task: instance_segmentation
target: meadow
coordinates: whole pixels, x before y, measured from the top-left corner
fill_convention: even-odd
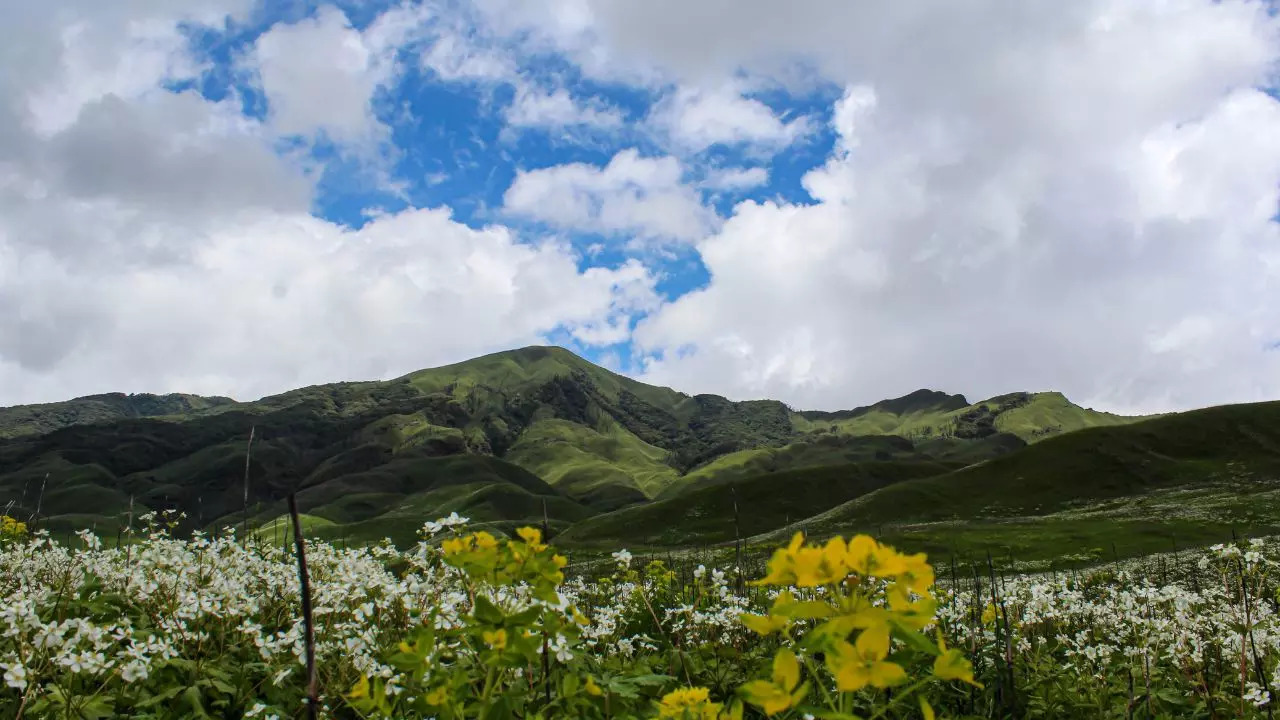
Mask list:
[[[544,718],[1074,718],[1269,718],[1280,671],[1279,544],[1260,538],[1064,573],[1014,575],[989,564],[931,566],[923,554],[905,555],[864,535],[810,544],[798,536],[776,550],[763,573],[741,575],[733,568],[675,568],[616,550],[604,571],[582,576],[531,527],[505,537],[471,531],[457,514],[424,525],[419,543],[402,551],[387,543],[350,547],[306,541],[307,587],[303,593],[295,544],[236,534],[172,536],[178,517],[151,514],[119,545],[83,532],[70,543],[6,520],[0,550],[0,718],[239,718],[333,717]]]

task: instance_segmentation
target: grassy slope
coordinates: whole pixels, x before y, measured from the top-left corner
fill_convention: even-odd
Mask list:
[[[829,432],[833,426],[837,434],[860,435],[880,435],[889,434],[915,438],[932,437],[953,432],[957,423],[963,424],[965,417],[986,408],[996,410],[1012,396],[1002,396],[955,408],[956,399],[964,400],[962,396],[949,396],[938,393],[922,402],[895,407],[903,398],[844,413],[795,413],[793,419],[798,431]],[[1090,427],[1129,424],[1146,418],[1121,416],[1078,407],[1057,392],[1029,393],[1026,404],[998,412],[994,420],[994,430],[1013,434],[1028,442],[1036,442],[1047,437]]]
[[[557,541],[568,547],[609,548],[623,547],[699,545],[728,541],[735,537],[734,503],[736,498],[741,533],[745,537],[786,525],[789,521],[808,516],[821,509],[896,482],[945,472],[950,466],[934,462],[900,461],[896,462],[873,462],[801,469],[719,483],[695,489],[678,496],[595,516],[577,524]]]
[[[618,375],[593,364],[562,348],[556,347],[529,347],[517,350],[494,353],[455,364],[414,372],[404,377],[415,387],[425,393],[445,393],[459,399],[469,398],[475,393],[478,402],[502,402],[511,395],[527,392],[553,379],[569,377],[576,371],[585,373],[606,397],[616,399],[622,391],[627,391],[658,407],[671,410],[688,396],[668,388],[652,386]]]
[[[424,522],[456,512],[472,519],[473,523],[511,527],[524,524],[541,525],[544,509],[552,528],[562,528],[590,516],[593,512],[564,496],[536,476],[519,467],[492,457],[472,455],[430,457],[407,453],[360,472],[344,473],[332,478],[317,477],[297,495],[301,512],[324,521],[315,531],[317,536],[366,542],[388,537],[399,544],[411,543]],[[251,525],[274,524],[284,508],[280,501],[258,508]]]
[[[802,526],[815,535],[873,531],[912,547],[939,553],[1009,549],[1021,557],[1046,557],[1071,549],[1116,543],[1127,548],[1169,548],[1171,542],[1224,538],[1233,525],[1243,530],[1280,529],[1280,513],[1268,510],[1280,484],[1280,402],[1216,407],[1114,427],[1097,427],[1055,437],[982,464],[943,475],[906,481],[872,492],[755,540],[764,543],[778,543]]]
[[[108,393],[59,402],[8,407],[0,407],[0,438],[11,438],[49,433],[72,425],[108,422],[124,418],[153,417],[179,418],[213,411],[236,404],[231,398],[176,394],[167,395]]]
[[[653,496],[677,479],[677,472],[665,462],[669,452],[644,442],[615,422],[606,422],[603,433],[565,420],[547,418],[536,422],[527,429],[504,458],[531,471],[570,496],[596,506],[595,500],[607,494],[626,504]]]

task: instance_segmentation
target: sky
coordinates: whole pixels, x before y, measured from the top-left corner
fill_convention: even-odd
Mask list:
[[[252,399],[308,384],[387,378],[508,348],[553,343],[646,382],[737,399],[776,398],[801,409],[844,409],[928,387],[979,399],[1007,392],[1057,390],[1083,406],[1135,414],[1280,398],[1280,104],[1275,95],[1280,23],[1269,3],[1239,0],[865,0],[647,0],[466,0],[391,2],[380,0],[58,0],[0,3],[0,405],[53,401],[100,392],[186,392]]]

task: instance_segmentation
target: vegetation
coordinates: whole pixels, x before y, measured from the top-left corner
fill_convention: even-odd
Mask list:
[[[1128,424],[1145,418],[1121,416],[1082,408],[1071,403],[1060,392],[1012,393],[970,405],[962,395],[947,395],[936,391],[920,390],[906,396],[849,411],[796,413],[794,420],[797,430],[852,435],[898,435],[919,441],[940,438],[978,439],[1001,433],[1014,434],[1026,442],[1034,442],[1053,436],[1085,428]]]
[[[0,439],[0,494],[14,514],[64,537],[84,526],[111,538],[144,512],[170,508],[185,512],[179,532],[245,524],[255,531],[280,534],[285,495],[295,490],[313,536],[341,543],[412,542],[422,518],[459,512],[495,532],[545,520],[550,531],[572,547],[597,553],[619,542],[641,549],[715,547],[757,557],[799,528],[820,535],[871,531],[904,547],[940,554],[1013,556],[1021,563],[1051,562],[1063,546],[1118,556],[1280,528],[1272,497],[1274,413],[1264,405],[1214,409],[1140,422],[1076,407],[1057,393],[1017,393],[970,405],[962,396],[926,391],[839,413],[793,412],[772,400],[736,403],[714,396],[689,396],[618,376],[557,348],[525,348],[383,382],[345,383],[305,388],[247,403],[176,396],[129,400],[133,416],[190,405],[187,414],[74,423],[53,431]],[[4,410],[0,418],[32,417],[44,405]]]
[[[407,550],[307,542],[309,582],[302,586],[295,560],[278,542],[239,541],[232,532],[183,540],[170,537],[176,518],[149,514],[139,517],[140,536],[114,547],[83,531],[72,548],[1,520],[0,589],[0,717],[276,718],[303,715],[310,705],[321,717],[554,718],[932,718],[1267,717],[1280,665],[1279,544],[1258,539],[1052,576],[1010,576],[989,565],[948,566],[861,535],[813,544],[798,535],[774,550],[761,576],[744,577],[732,569],[639,565],[625,549],[613,553],[614,568],[598,580],[564,576],[569,563],[534,528],[517,528],[509,537],[475,530],[459,515],[425,523],[420,542]]]

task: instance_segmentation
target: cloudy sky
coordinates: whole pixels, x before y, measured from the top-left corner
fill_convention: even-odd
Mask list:
[[[378,0],[57,0],[0,4],[0,405],[57,400],[102,391],[185,391],[250,399],[310,383],[382,378],[526,344],[559,344],[646,381],[741,399],[771,396],[808,409],[849,407],[927,387],[981,397],[1017,390],[1059,389],[1081,404],[1131,413],[1280,398],[1280,105],[1275,94],[1280,24],[1268,4],[1235,0],[878,0],[646,0],[457,0],[395,3]]]

